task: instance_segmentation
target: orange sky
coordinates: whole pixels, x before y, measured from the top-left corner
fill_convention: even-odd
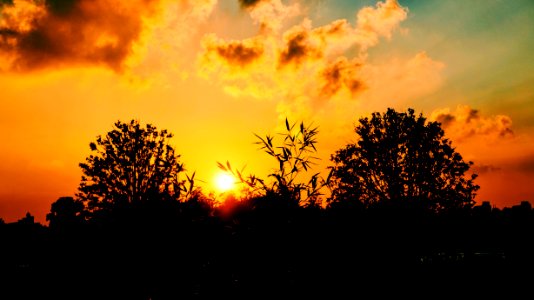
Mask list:
[[[391,107],[402,110],[411,107],[431,118],[442,122],[447,134],[464,157],[475,162],[481,188],[478,201],[489,200],[497,206],[513,205],[522,200],[534,200],[534,189],[529,185],[534,171],[534,141],[531,103],[534,98],[534,84],[527,52],[534,39],[525,22],[533,6],[525,2],[523,7],[507,7],[507,21],[494,28],[484,24],[491,15],[502,21],[503,10],[495,0],[485,6],[473,5],[462,11],[454,22],[446,17],[454,7],[435,0],[421,5],[408,1],[290,1],[270,0],[248,1],[138,0],[125,2],[116,0],[90,0],[48,1],[14,0],[0,2],[0,188],[0,217],[7,221],[18,220],[29,210],[41,222],[56,198],[75,194],[81,174],[78,164],[90,153],[88,145],[97,135],[105,134],[116,120],[137,119],[174,132],[173,143],[190,173],[196,171],[206,190],[211,190],[217,161],[228,161],[263,177],[273,165],[255,146],[253,133],[275,133],[286,117],[320,126],[319,150],[322,161],[316,170],[325,171],[330,154],[355,138],[352,128],[358,118]]]

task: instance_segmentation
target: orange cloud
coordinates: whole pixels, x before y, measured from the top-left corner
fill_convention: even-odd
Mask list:
[[[512,120],[508,115],[485,115],[478,110],[462,104],[454,109],[447,108],[434,110],[430,115],[429,120],[440,122],[445,132],[445,136],[452,140],[453,144],[466,160],[475,162],[471,170],[479,175],[477,182],[481,187],[477,197],[477,201],[490,201],[499,207],[514,205],[524,200],[532,200],[534,194],[529,183],[534,173],[534,140],[531,135],[524,132],[514,130]]]
[[[258,34],[241,40],[224,39],[208,33],[203,39],[203,50],[197,59],[197,70],[199,75],[223,87],[225,92],[235,97],[249,97],[276,102],[276,110],[281,121],[285,118],[317,121],[328,132],[337,139],[346,139],[351,130],[346,130],[346,120],[352,120],[355,116],[390,107],[398,107],[399,103],[430,94],[440,87],[443,81],[441,75],[444,64],[432,59],[423,51],[411,57],[396,57],[370,62],[368,50],[379,43],[381,38],[389,39],[407,17],[407,9],[399,5],[397,1],[387,0],[372,7],[365,7],[355,14],[356,18],[353,22],[343,19],[335,20],[322,26],[314,27],[311,20],[305,17],[295,25],[282,27],[289,14],[274,8],[283,5],[280,1],[257,1],[244,9],[259,26]],[[298,7],[299,13],[307,11]],[[325,142],[334,143],[334,139]],[[272,22],[267,26],[264,22]]]
[[[360,38],[360,42],[362,46],[367,47],[373,46],[377,44],[380,36],[390,39],[393,31],[397,28],[400,22],[404,21],[407,17],[408,9],[401,6],[400,5],[397,0],[387,0],[384,2],[378,2],[376,8],[370,7],[366,7],[360,10],[357,15],[357,26],[356,31]]]
[[[4,17],[8,21],[3,24],[2,29],[3,33],[0,45],[0,53],[9,55],[13,57],[12,63],[8,68],[23,71],[49,66],[71,64],[93,64],[104,65],[116,70],[120,70],[125,59],[131,52],[133,43],[137,40],[142,29],[143,16],[150,15],[154,10],[156,1],[140,0],[126,3],[117,0],[107,1],[101,0],[93,1],[85,0],[36,2],[25,0],[15,0],[12,5],[8,4],[2,6]],[[11,32],[7,39],[6,31]]]
[[[447,135],[456,141],[461,142],[468,139],[477,139],[481,138],[486,141],[493,142],[499,139],[506,139],[514,136],[514,132],[512,129],[512,121],[510,117],[505,115],[487,116],[482,116],[479,111],[468,106],[460,105],[452,112],[449,108],[436,110],[431,114],[430,119],[441,123]]]
[[[199,59],[202,76],[214,76],[224,85],[226,90],[235,95],[251,95],[255,97],[286,99],[293,99],[296,94],[303,105],[313,105],[317,98],[328,99],[345,90],[353,97],[367,85],[361,71],[366,62],[367,50],[370,46],[376,45],[380,36],[389,38],[400,22],[406,18],[407,10],[399,5],[397,1],[389,0],[378,3],[376,7],[366,7],[358,12],[355,28],[346,20],[337,20],[323,26],[314,28],[310,20],[306,18],[300,23],[282,32],[278,32],[272,22],[279,25],[290,15],[295,15],[301,8],[292,5],[293,13],[283,12],[283,7],[290,7],[276,0],[241,2],[241,6],[247,10],[253,20],[261,25],[257,36],[239,41],[226,41],[211,34],[204,37],[204,50]],[[359,51],[347,52],[356,47]],[[302,96],[314,101],[306,101]]]
[[[255,24],[260,25],[260,32],[264,33],[277,32],[282,26],[285,20],[298,15],[302,12],[298,3],[290,5],[283,4],[281,0],[246,0],[244,1],[240,1],[242,7],[246,8]]]
[[[67,1],[51,0],[42,1],[14,0],[13,2],[0,4],[2,15],[0,19],[0,68],[7,70],[27,71],[47,67],[54,67],[76,65],[98,65],[107,67],[117,71],[122,71],[147,28],[148,20],[163,12],[164,6],[172,3],[166,0],[134,0],[126,2],[118,0],[71,0]],[[181,10],[190,10],[190,14],[201,16],[210,13],[217,0],[190,1],[182,0],[177,2]]]
[[[502,170],[502,168],[494,165],[489,164],[485,164],[481,163],[482,164],[474,164],[472,168],[473,172],[479,175],[488,173],[497,172]]]
[[[364,89],[365,84],[361,81],[356,73],[360,66],[359,62],[353,61],[348,61],[345,57],[341,57],[332,62],[324,68],[320,74],[321,79],[320,94],[327,98],[339,93],[337,92],[345,86],[354,96],[358,92]]]
[[[435,60],[430,57],[423,51],[411,57],[405,58],[400,58],[396,57],[372,64],[368,63],[362,66],[360,73],[367,88],[361,97],[366,100],[366,105],[371,106],[370,110],[376,110],[375,102],[381,104],[380,110],[388,107],[403,106],[409,102],[432,93],[442,86],[443,80],[441,71],[445,68],[445,64]]]

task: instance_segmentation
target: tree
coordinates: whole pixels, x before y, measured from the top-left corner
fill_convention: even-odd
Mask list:
[[[72,197],[60,197],[56,202],[52,203],[51,207],[51,211],[46,216],[46,220],[49,221],[50,228],[67,228],[71,227],[73,228],[83,223],[84,219],[84,204],[79,200],[75,199]]]
[[[133,120],[128,123],[116,122],[112,131],[108,132],[106,136],[98,136],[96,142],[90,143],[90,148],[93,154],[86,158],[86,162],[80,164],[83,174],[79,188],[78,198],[82,200],[90,211],[109,209],[122,205],[142,202],[152,199],[179,199],[181,191],[186,191],[185,181],[180,181],[179,174],[184,171],[183,165],[179,161],[179,156],[168,142],[173,135],[165,130],[158,131],[156,127],[148,124],[143,128],[138,121]],[[190,178],[191,189],[193,184],[193,178]]]
[[[408,113],[401,113],[389,108],[385,114],[373,113],[371,119],[365,118],[360,119],[355,131],[359,138],[356,143],[350,143],[330,157],[333,164],[331,182],[332,192],[331,203],[350,201],[359,201],[366,207],[378,203],[414,203],[432,211],[437,211],[472,206],[479,186],[474,184],[477,174],[466,175],[473,162],[465,162],[460,154],[455,151],[449,140],[445,138],[440,123],[427,121],[422,115],[416,116],[413,109],[408,109]]]

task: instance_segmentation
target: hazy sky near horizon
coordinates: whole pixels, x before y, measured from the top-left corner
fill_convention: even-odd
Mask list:
[[[217,161],[227,161],[263,177],[275,164],[256,148],[254,134],[276,133],[286,119],[319,125],[319,155],[322,159],[316,171],[324,171],[333,152],[356,138],[352,130],[358,118],[392,107],[401,111],[411,107],[433,120],[441,121],[447,135],[464,158],[473,161],[481,188],[477,201],[490,201],[496,206],[514,205],[523,200],[534,201],[534,76],[534,3],[530,0],[415,1],[295,0],[218,0],[67,0],[0,0],[0,217],[7,221],[17,220],[29,211],[42,222],[52,203],[60,197],[74,195],[82,173],[77,165],[89,155],[89,143],[109,131],[117,120],[137,119],[174,133],[173,143],[190,173],[196,171],[206,190],[211,190]]]

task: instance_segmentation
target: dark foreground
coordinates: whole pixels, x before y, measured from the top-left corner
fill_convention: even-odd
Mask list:
[[[429,215],[401,209],[364,211],[345,207],[336,209],[261,207],[248,204],[236,204],[231,211],[209,211],[198,202],[131,208],[91,223],[74,223],[46,228],[28,218],[15,223],[0,225],[1,253],[0,261],[1,279],[0,299],[175,299],[204,298],[341,299],[411,296],[419,298],[434,299],[444,296],[458,298],[469,296],[501,295],[511,299],[516,295],[532,296],[534,279],[534,212],[527,204],[509,209],[497,210],[487,206],[479,206],[469,211],[438,215]]]

